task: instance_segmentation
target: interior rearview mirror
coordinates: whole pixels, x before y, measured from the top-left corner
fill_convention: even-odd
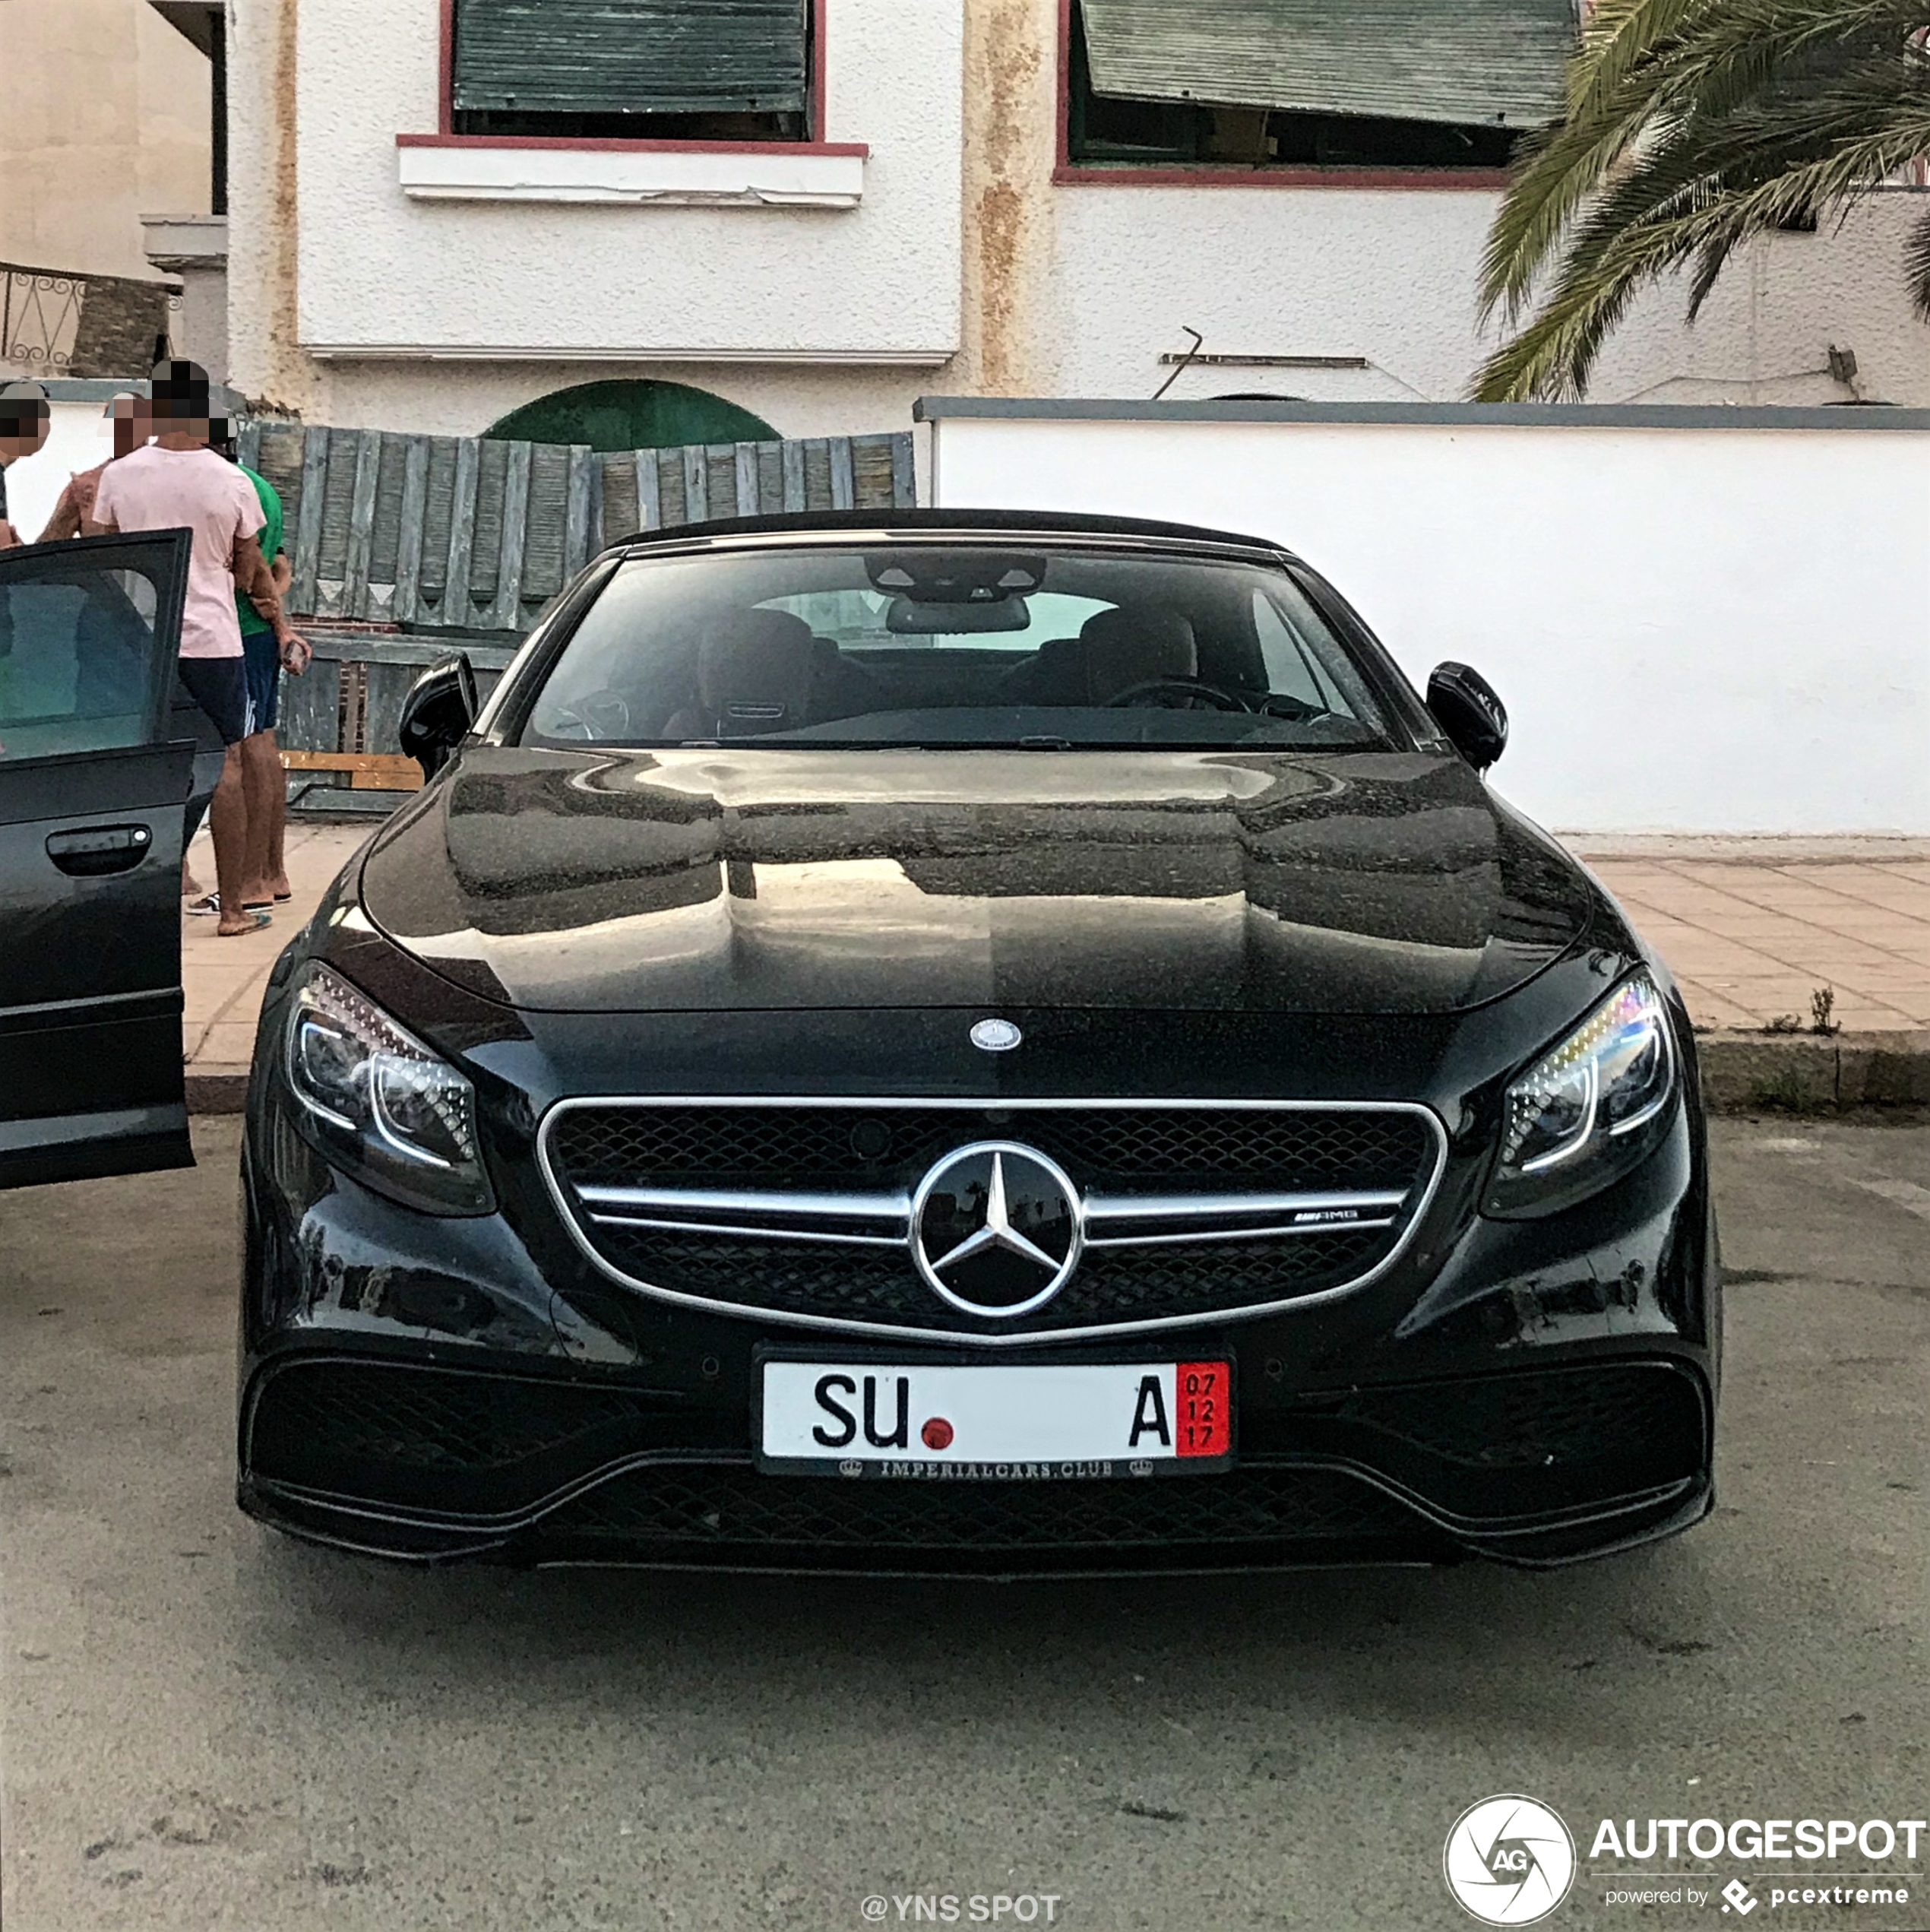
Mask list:
[[[419,763],[426,779],[434,778],[473,726],[479,708],[474,671],[466,654],[455,653],[438,661],[418,677],[407,695],[401,711],[399,736],[403,752]]]
[[[1472,666],[1446,661],[1435,667],[1429,680],[1425,702],[1444,735],[1478,771],[1484,771],[1500,758],[1507,743],[1508,725],[1506,709],[1492,686]]]

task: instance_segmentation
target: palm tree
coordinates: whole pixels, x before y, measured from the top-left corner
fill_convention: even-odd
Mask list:
[[[1479,284],[1483,319],[1498,314],[1515,333],[1479,370],[1472,393],[1485,401],[1574,398],[1584,394],[1600,348],[1640,289],[1679,268],[1690,268],[1688,315],[1692,321],[1735,248],[1765,232],[1846,216],[1859,198],[1930,149],[1930,0],[1597,0],[1567,78],[1567,113],[1524,157],[1488,238]],[[1917,223],[1906,250],[1905,273],[1917,310],[1930,319],[1930,216]]]

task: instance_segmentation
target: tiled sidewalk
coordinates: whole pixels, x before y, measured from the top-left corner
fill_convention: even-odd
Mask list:
[[[312,914],[325,888],[373,828],[353,825],[291,825],[285,841],[285,857],[294,897],[275,909],[271,924],[255,933],[229,938],[219,937],[214,918],[183,915],[184,1051],[191,1074],[245,1073],[252,1054],[256,1024],[269,971],[282,948]],[[198,882],[206,890],[214,883],[212,850],[204,828],[190,850],[190,862]]]
[[[1776,841],[1590,838],[1574,835],[1568,841],[1612,890],[1678,974],[1698,1026],[1754,1031],[1787,1015],[1808,1028],[1814,991],[1833,989],[1834,1021],[1849,1031],[1901,1031],[1930,1028],[1930,840]],[[220,939],[212,920],[184,917],[185,1050],[191,1074],[217,1076],[245,1073],[267,973],[280,948],[311,914],[327,883],[373,828],[360,825],[290,827],[286,854],[295,897],[259,934]],[[204,834],[192,856],[201,884],[212,882],[212,860]]]
[[[1758,1030],[1786,1015],[1809,1028],[1813,994],[1826,987],[1834,993],[1833,1021],[1849,1032],[1930,1027],[1930,841],[1593,840],[1576,837],[1571,845],[1602,878],[1682,981],[1697,1024],[1716,1029]]]

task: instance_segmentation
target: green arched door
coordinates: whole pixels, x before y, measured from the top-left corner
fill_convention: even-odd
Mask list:
[[[777,440],[779,432],[761,419],[709,391],[680,383],[644,379],[617,379],[584,384],[560,390],[524,405],[500,419],[482,432],[486,439],[555,444],[587,444],[597,452],[732,442]]]

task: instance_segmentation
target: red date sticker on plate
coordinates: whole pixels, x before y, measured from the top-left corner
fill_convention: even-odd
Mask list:
[[[1182,1363],[1175,1365],[1175,1453],[1179,1456],[1220,1457],[1230,1453],[1229,1374],[1227,1363],[1222,1362]]]

